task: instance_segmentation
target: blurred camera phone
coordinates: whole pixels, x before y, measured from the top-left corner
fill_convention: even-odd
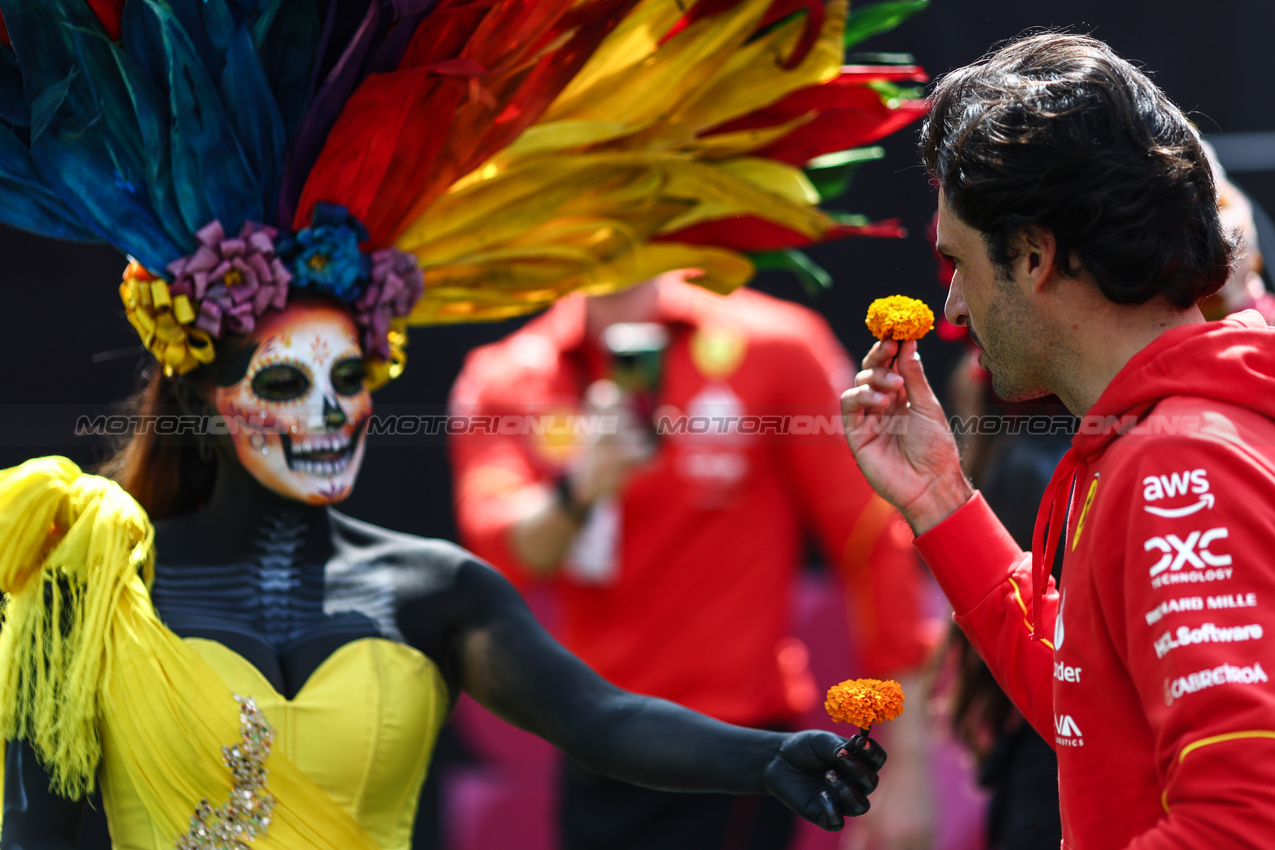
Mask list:
[[[665,354],[668,344],[668,330],[664,325],[656,323],[619,323],[609,326],[603,336],[604,346],[610,355],[612,364],[610,378],[630,401],[634,411],[643,422],[653,423],[655,409],[658,404],[662,383]]]

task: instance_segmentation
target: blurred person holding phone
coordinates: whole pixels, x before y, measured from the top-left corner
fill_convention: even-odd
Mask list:
[[[791,602],[805,551],[803,532],[812,531],[848,586],[849,621],[864,649],[865,675],[899,678],[910,694],[929,645],[918,607],[918,570],[907,530],[895,511],[874,495],[839,442],[838,387],[851,378],[849,361],[824,321],[811,310],[745,289],[724,298],[684,282],[685,273],[672,273],[614,295],[566,299],[506,339],[471,352],[452,392],[452,416],[500,417],[501,428],[477,427],[452,437],[456,509],[463,541],[520,586],[554,579],[562,616],[556,635],[608,681],[747,726],[787,729],[818,695],[803,646],[790,635]],[[730,835],[750,849],[788,847],[794,824],[787,811],[760,798],[737,801],[720,795],[671,795],[607,780],[564,762],[559,819],[565,849],[721,847]],[[894,774],[857,830],[859,845],[901,850],[931,846],[924,713],[914,708],[884,733]]]

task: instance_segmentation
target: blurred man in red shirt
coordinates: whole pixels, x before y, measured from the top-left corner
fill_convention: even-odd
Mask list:
[[[458,521],[465,544],[520,585],[553,575],[561,592],[561,641],[614,684],[671,700],[730,722],[783,729],[816,697],[803,650],[790,639],[791,596],[803,561],[803,531],[813,531],[851,590],[850,621],[864,649],[865,675],[901,678],[908,693],[919,694],[913,677],[927,650],[917,599],[918,571],[909,533],[896,512],[875,496],[840,443],[839,389],[852,379],[850,363],[822,318],[808,309],[745,289],[725,298],[688,284],[676,273],[609,296],[567,299],[503,341],[472,351],[452,392],[452,412],[477,426],[452,439]],[[564,848],[719,848],[728,834],[748,836],[750,847],[785,848],[793,825],[786,809],[714,795],[672,795],[612,782],[565,765],[561,817]],[[923,713],[915,709],[888,732],[894,804],[876,799],[875,831],[892,847],[926,847]],[[646,387],[615,386],[615,329],[661,337],[653,353],[657,378]]]

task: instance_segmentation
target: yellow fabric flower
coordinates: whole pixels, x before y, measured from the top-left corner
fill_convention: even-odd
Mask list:
[[[390,357],[385,360],[372,355],[365,358],[366,377],[365,384],[369,391],[375,391],[401,375],[405,367],[407,358],[406,349],[408,338],[406,327],[408,320],[404,317],[391,319],[391,325],[387,335]]]
[[[918,340],[932,329],[934,322],[934,314],[923,301],[899,295],[874,300],[868,310],[866,324],[874,336],[883,340],[889,337],[895,340]]]
[[[905,698],[900,684],[893,680],[857,679],[843,682],[829,688],[825,703],[825,710],[835,722],[858,726],[866,730],[874,724],[895,719],[902,713]]]
[[[203,330],[193,326],[199,312],[187,295],[171,296],[167,282],[152,275],[134,260],[126,268],[120,288],[120,294],[126,309],[127,318],[137,331],[145,347],[153,353],[162,365],[166,375],[185,374],[214,359],[214,349],[211,337]]]

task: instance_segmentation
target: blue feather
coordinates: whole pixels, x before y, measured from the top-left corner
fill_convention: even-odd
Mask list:
[[[0,48],[0,120],[13,126],[27,127],[30,123],[30,110],[24,96],[21,73],[15,56],[12,51]]]
[[[229,45],[220,87],[223,102],[234,124],[248,162],[252,168],[263,191],[263,211],[268,219],[276,211],[274,202],[278,194],[286,142],[284,127],[269,84],[246,26],[240,29]]]
[[[219,220],[228,232],[235,232],[247,220],[262,221],[263,203],[261,191],[212,81],[206,73],[187,34],[164,0],[142,0],[156,17],[161,29],[172,120],[171,147],[173,178],[178,204],[187,227],[195,231],[213,219]]]
[[[99,241],[96,237],[80,225],[74,212],[44,185],[26,146],[12,131],[0,126],[0,222],[42,235],[77,241]]]
[[[158,91],[165,91],[165,65],[163,59],[163,42],[162,35],[157,19],[147,9],[143,3],[134,1],[126,3],[123,9],[121,25],[122,29],[121,41],[125,51]]]
[[[228,40],[228,33],[221,39],[223,43],[219,49],[216,38],[223,16],[219,7],[205,16],[203,0],[160,0],[167,14],[174,18],[177,26],[186,36],[189,53],[187,58],[192,61],[197,57],[209,77],[213,79],[220,75],[224,54],[224,42]],[[146,1],[144,5],[151,6],[155,5]],[[157,15],[162,22],[164,16]]]
[[[33,107],[34,125],[30,140],[32,160],[48,188],[73,212],[83,228],[137,257],[155,269],[185,253],[162,226],[150,204],[146,186],[147,152],[142,145],[128,94],[120,79],[113,53],[115,48],[88,5],[47,0],[0,0],[23,77],[25,98]]]
[[[173,181],[168,137],[170,121],[166,98],[132,57],[117,47],[114,53],[121,79],[129,96],[136,118],[141,143],[148,154],[146,161],[146,182],[151,204],[159,220],[176,242],[187,251],[195,249],[194,233],[185,226],[177,202]]]
[[[65,103],[72,83],[80,69],[72,66],[63,80],[46,87],[32,98],[30,105],[30,135],[32,139],[37,139],[43,134],[49,123],[56,115]]]
[[[282,0],[261,0],[261,2],[252,2],[252,0],[244,0],[244,5],[246,16],[251,22],[250,26],[254,43],[259,47],[264,40],[282,6]]]
[[[261,16],[253,23],[253,34],[265,73],[274,94],[289,144],[295,135],[308,108],[318,41],[322,27],[322,15],[316,0],[290,0],[285,5],[278,0],[263,0]]]

